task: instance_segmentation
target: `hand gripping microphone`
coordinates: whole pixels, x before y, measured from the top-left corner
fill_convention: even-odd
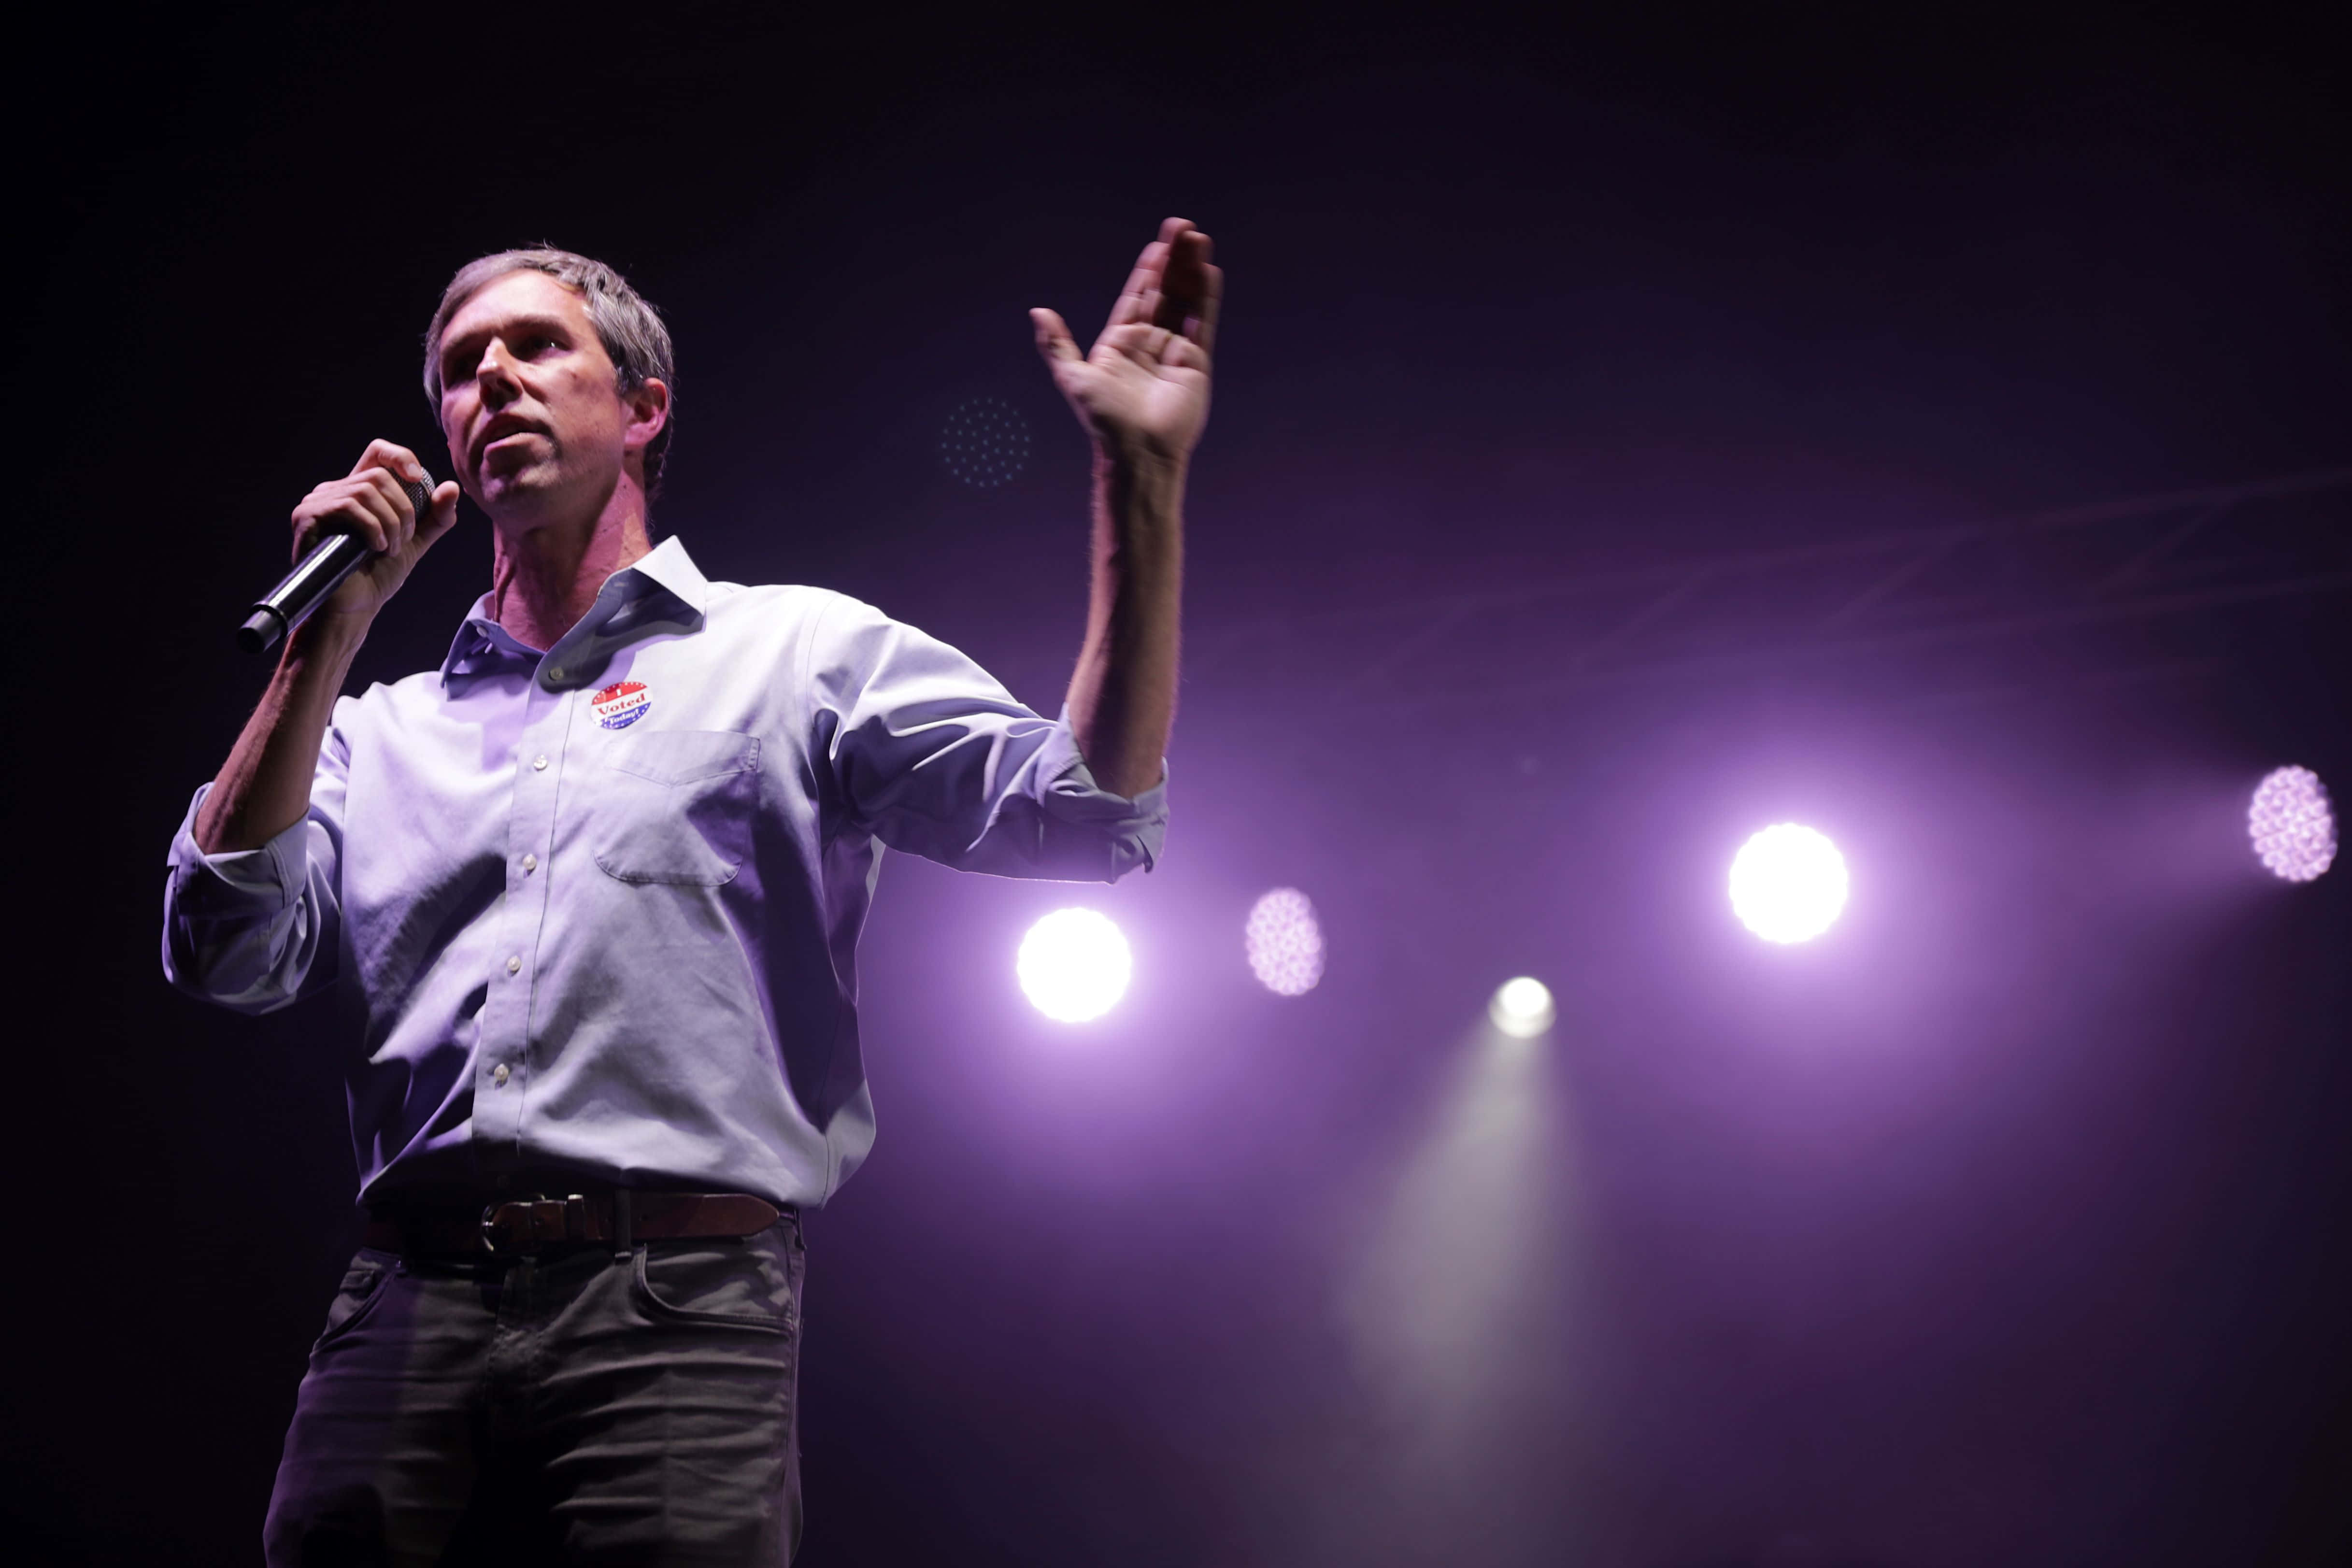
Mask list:
[[[265,596],[256,603],[236,635],[239,647],[251,655],[268,651],[308,618],[352,573],[375,554],[358,535],[340,532],[320,536],[299,563]],[[421,524],[427,512],[435,483],[428,472],[421,483],[404,482],[402,486],[412,502]]]

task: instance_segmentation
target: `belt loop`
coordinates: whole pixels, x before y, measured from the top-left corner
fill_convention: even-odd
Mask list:
[[[616,1188],[612,1196],[616,1261],[628,1259],[634,1251],[633,1193],[627,1188]]]

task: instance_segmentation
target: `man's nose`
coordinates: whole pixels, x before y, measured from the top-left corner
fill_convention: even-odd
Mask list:
[[[494,339],[485,349],[477,369],[477,383],[484,401],[495,406],[512,401],[520,390],[515,373],[515,366],[499,342]]]

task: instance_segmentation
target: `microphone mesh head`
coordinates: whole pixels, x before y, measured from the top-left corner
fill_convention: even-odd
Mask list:
[[[436,484],[427,469],[422,482],[407,482],[403,486],[420,518],[429,509],[430,496]]]

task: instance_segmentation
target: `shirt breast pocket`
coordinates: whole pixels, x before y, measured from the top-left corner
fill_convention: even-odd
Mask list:
[[[588,837],[595,862],[604,873],[623,882],[715,886],[732,880],[750,853],[758,792],[761,743],[757,737],[725,731],[652,731],[601,736],[596,762],[590,771]]]

